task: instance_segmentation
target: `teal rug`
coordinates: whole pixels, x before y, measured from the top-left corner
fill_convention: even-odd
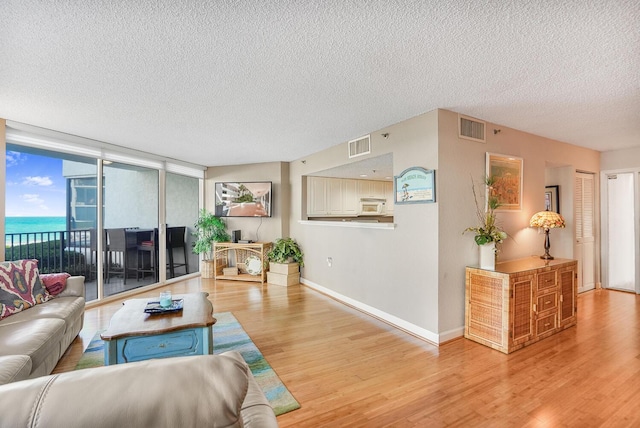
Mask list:
[[[213,314],[217,321],[213,328],[214,344],[214,354],[219,354],[228,351],[236,351],[240,353],[249,366],[253,375],[265,394],[275,412],[276,416],[298,409],[300,405],[291,394],[268,363],[231,312]],[[97,332],[86,349],[74,370],[104,366],[104,346],[100,336],[101,332]]]

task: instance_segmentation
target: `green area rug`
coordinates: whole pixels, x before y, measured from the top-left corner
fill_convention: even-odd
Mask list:
[[[214,354],[219,354],[228,351],[236,351],[240,353],[249,366],[257,382],[261,387],[274,410],[275,414],[279,415],[300,408],[299,404],[291,394],[268,363],[231,312],[213,314],[217,321],[213,326],[214,346]],[[101,332],[97,332],[82,356],[74,370],[104,366],[104,346],[100,336]]]

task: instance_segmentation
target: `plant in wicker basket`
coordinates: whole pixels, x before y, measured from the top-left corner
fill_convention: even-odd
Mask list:
[[[267,272],[267,283],[286,286],[298,284],[300,279],[299,266],[304,266],[303,258],[304,256],[298,244],[291,238],[279,238],[275,243],[271,250],[267,253],[266,257],[269,262],[269,272]]]
[[[207,211],[205,208],[200,211],[199,217],[194,226],[196,230],[193,234],[197,239],[193,248],[193,252],[197,254],[203,254],[203,260],[211,260],[213,251],[212,246],[213,242],[225,242],[230,241],[230,236],[227,232],[224,220]]]
[[[299,263],[300,267],[304,266],[303,258],[304,256],[298,244],[291,238],[280,238],[276,240],[274,245],[271,250],[267,254],[267,258],[270,262],[281,263],[283,264],[293,262]]]

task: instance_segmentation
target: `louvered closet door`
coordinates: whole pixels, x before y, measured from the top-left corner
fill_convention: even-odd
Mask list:
[[[575,223],[576,249],[575,254],[578,261],[578,291],[581,292],[595,288],[595,241],[594,220],[595,198],[595,178],[594,174],[582,173],[577,173],[575,181]]]

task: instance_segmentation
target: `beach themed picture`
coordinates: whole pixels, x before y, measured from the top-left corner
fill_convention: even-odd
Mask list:
[[[395,204],[416,203],[426,203],[435,202],[435,171],[426,169],[419,167],[412,167],[405,170],[398,176],[394,177],[394,186]]]
[[[522,209],[523,164],[523,159],[518,157],[491,153],[486,153],[486,176],[495,178],[495,183],[488,191],[492,191],[492,196],[496,196],[500,205],[498,210],[517,211]]]

